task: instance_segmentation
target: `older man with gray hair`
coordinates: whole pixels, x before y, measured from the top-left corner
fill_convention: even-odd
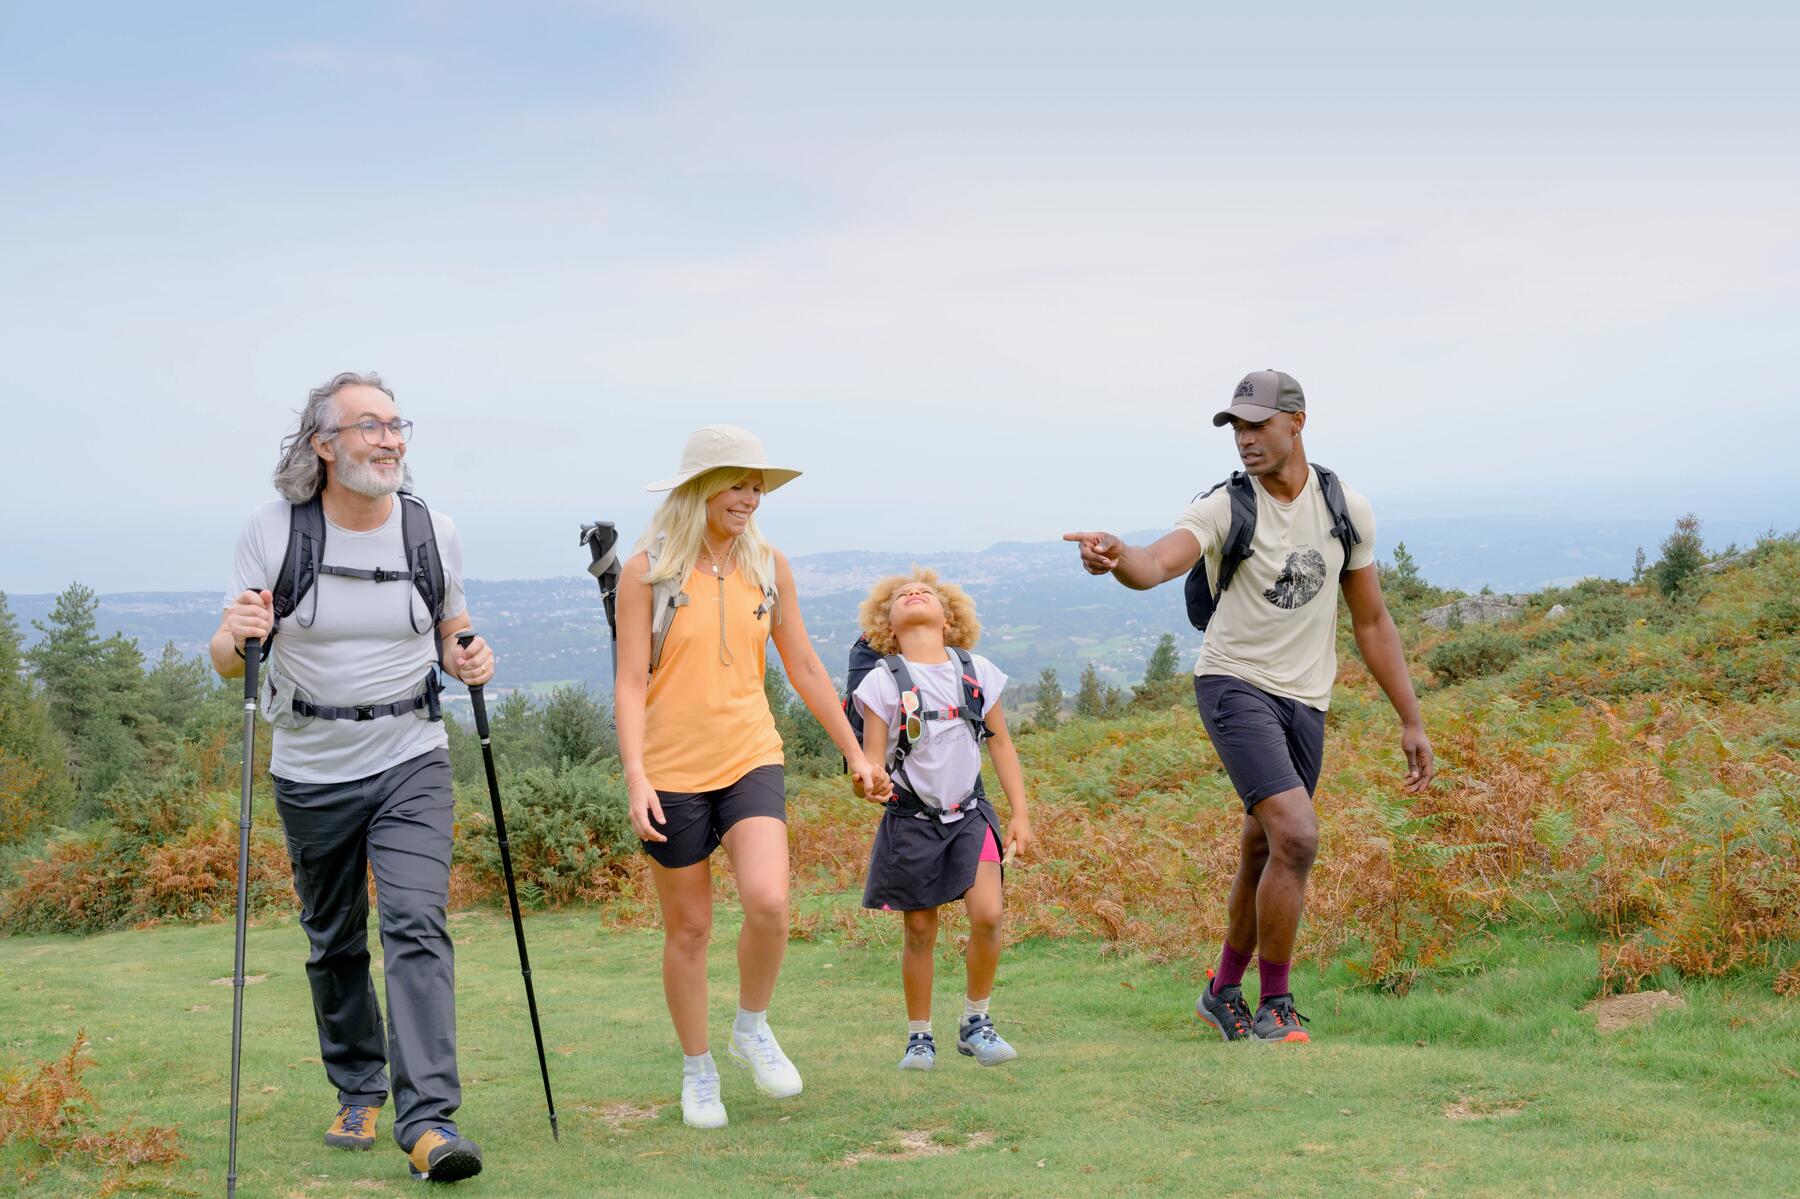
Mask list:
[[[491,681],[495,657],[481,638],[459,647],[455,635],[470,628],[463,591],[461,546],[452,522],[410,495],[405,457],[413,422],[399,417],[392,391],[375,375],[345,372],[310,392],[297,431],[284,441],[273,481],[282,498],[255,508],[238,539],[230,593],[209,654],[222,677],[241,677],[247,638],[263,642],[261,713],[274,726],[271,772],[311,951],[307,964],[323,1065],[341,1105],[324,1138],[328,1146],[370,1149],[380,1108],[392,1089],[394,1134],[416,1178],[450,1183],[481,1171],[481,1151],[451,1121],[461,1099],[456,1057],[452,946],[446,927],[453,816],[451,766],[439,706],[439,669],[474,687]],[[385,1035],[370,972],[367,874],[372,868],[377,886],[388,1017]]]

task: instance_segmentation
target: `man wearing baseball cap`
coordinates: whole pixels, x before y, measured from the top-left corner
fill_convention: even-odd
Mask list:
[[[1226,944],[1195,1011],[1227,1040],[1308,1041],[1287,980],[1307,881],[1319,841],[1312,799],[1321,772],[1325,715],[1336,673],[1336,577],[1349,607],[1358,650],[1401,720],[1406,793],[1424,791],[1435,768],[1396,628],[1385,606],[1374,561],[1375,519],[1366,499],[1308,461],[1301,441],[1308,408],[1300,383],[1282,371],[1262,370],[1246,375],[1212,423],[1231,427],[1243,472],[1191,503],[1171,532],[1148,546],[1129,546],[1108,532],[1069,533],[1089,574],[1110,574],[1127,587],[1144,591],[1204,567],[1189,584],[1190,615],[1204,621],[1205,639],[1195,671],[1196,700],[1207,732],[1245,808],[1238,869],[1230,892]],[[1258,966],[1261,1002],[1252,1013],[1240,985],[1254,954]]]

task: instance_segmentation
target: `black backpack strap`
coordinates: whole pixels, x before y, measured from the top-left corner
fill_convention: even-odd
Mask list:
[[[896,709],[894,726],[897,731],[897,739],[892,759],[887,768],[891,774],[898,770],[911,750],[912,743],[906,732],[906,716],[904,696],[909,692],[917,694],[917,689],[903,658],[899,653],[883,656],[882,664],[889,672],[896,686]]]
[[[273,611],[277,623],[295,613],[303,597],[315,587],[322,564],[326,530],[321,498],[316,496],[306,503],[290,505],[290,524],[288,540],[273,591]],[[303,627],[309,626],[312,620],[297,618]],[[315,594],[313,611],[316,616],[317,599]],[[276,635],[272,629],[270,640]]]
[[[429,615],[430,629],[422,629],[413,621],[414,631],[422,634],[434,630],[442,620],[447,597],[444,569],[435,534],[434,522],[425,503],[410,492],[403,491],[397,496],[402,505],[402,534],[408,574]],[[386,578],[400,578],[399,572],[386,572]]]
[[[1311,465],[1318,476],[1328,514],[1334,523],[1329,534],[1341,542],[1344,550],[1344,572],[1348,571],[1353,546],[1360,543],[1362,539],[1349,515],[1346,500],[1341,482],[1335,472],[1315,463]]]
[[[1250,557],[1257,521],[1257,501],[1254,487],[1248,475],[1242,472],[1234,472],[1230,478],[1221,485],[1227,488],[1231,507],[1231,514],[1228,532],[1222,547],[1216,595],[1222,595],[1229,585],[1239,565]]]
[[[964,701],[960,715],[969,725],[978,745],[992,735],[985,723],[985,700],[977,676],[972,656],[968,650],[959,646],[949,647],[956,656],[960,669]]]

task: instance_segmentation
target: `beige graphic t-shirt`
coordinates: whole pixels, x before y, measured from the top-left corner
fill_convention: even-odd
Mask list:
[[[1227,675],[1322,711],[1327,709],[1336,671],[1336,621],[1340,573],[1346,569],[1342,544],[1330,534],[1331,521],[1316,470],[1299,496],[1286,505],[1275,500],[1257,479],[1251,479],[1257,499],[1257,522],[1250,557],[1240,563],[1208,626],[1195,675]],[[1216,588],[1222,547],[1230,527],[1230,499],[1226,488],[1221,488],[1191,504],[1175,524],[1193,534],[1202,549],[1210,584]],[[1370,504],[1360,493],[1343,486],[1348,514],[1362,540],[1353,547],[1347,569],[1360,569],[1374,562],[1375,521]]]

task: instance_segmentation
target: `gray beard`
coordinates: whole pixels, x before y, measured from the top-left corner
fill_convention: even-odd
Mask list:
[[[402,469],[398,476],[391,479],[382,478],[371,465],[346,459],[338,461],[336,476],[339,484],[349,490],[368,498],[377,499],[392,495],[403,487],[410,478],[410,471],[401,460]]]

